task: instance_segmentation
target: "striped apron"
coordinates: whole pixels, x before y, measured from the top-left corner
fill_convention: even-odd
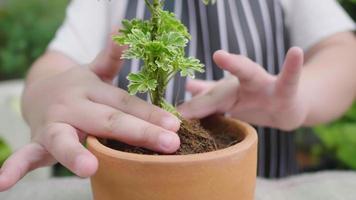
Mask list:
[[[187,26],[192,36],[192,39],[186,49],[187,55],[197,57],[206,67],[205,72],[196,74],[196,79],[211,80],[218,80],[224,77],[225,73],[219,68],[215,64],[212,59],[212,55],[216,50],[223,49],[232,53],[241,54],[246,56],[263,66],[270,74],[278,74],[283,63],[285,53],[288,47],[288,37],[284,22],[282,8],[278,0],[218,0],[216,4],[207,6],[203,4],[201,0],[166,0],[165,9],[175,13],[177,17]],[[282,177],[293,174],[297,172],[297,166],[295,158],[295,154],[294,133],[286,133],[280,130],[263,127],[257,127],[259,139],[258,164],[258,175],[264,177],[269,177],[273,178]],[[190,99],[190,95],[184,91],[186,78],[182,78],[177,75],[168,85],[165,99],[175,105]],[[149,19],[150,16],[143,0],[130,0],[127,5],[125,18],[130,19],[134,18]],[[118,86],[127,90],[128,82],[126,77],[129,73],[138,71],[142,65],[142,62],[138,60],[125,61],[124,66],[118,77]],[[139,94],[139,97],[147,100],[147,95]]]

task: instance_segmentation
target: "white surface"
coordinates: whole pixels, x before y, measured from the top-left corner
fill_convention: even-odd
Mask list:
[[[322,172],[321,173],[309,174],[305,174],[284,179],[278,180],[273,180],[257,179],[256,200],[356,200],[356,172]],[[0,193],[0,200],[22,200],[26,199],[41,200],[88,200],[92,199],[90,184],[88,179],[83,180],[75,178],[67,178],[63,179],[51,179],[47,181],[33,181],[29,182],[23,181],[14,188],[7,192]]]
[[[256,200],[356,200],[356,171],[333,171],[328,172],[322,172],[311,174],[305,174],[299,175],[284,179],[278,180],[266,180],[262,179],[258,180],[257,185],[256,196]]]
[[[21,81],[8,81],[6,82],[0,82],[0,136],[5,138],[7,143],[14,149],[17,149],[22,146],[26,144],[30,140],[30,136],[28,128],[23,120],[21,116],[20,109],[20,97],[22,90],[23,86]]]
[[[28,127],[23,120],[20,111],[20,98],[23,87],[23,80],[16,80],[14,81],[0,82],[0,137],[4,139],[10,146],[13,151],[20,148],[26,144],[30,141],[30,132]],[[27,180],[37,180],[48,179],[50,175],[50,168],[41,168],[43,169],[36,170],[27,175],[24,179]]]

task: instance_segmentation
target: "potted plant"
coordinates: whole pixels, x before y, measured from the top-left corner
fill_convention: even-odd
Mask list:
[[[257,135],[254,129],[246,123],[222,116],[214,116],[201,120],[183,120],[174,107],[164,100],[164,93],[169,80],[177,73],[181,75],[194,77],[194,72],[203,72],[203,65],[195,58],[185,56],[184,48],[189,41],[190,36],[185,26],[171,13],[162,9],[163,0],[144,0],[151,13],[151,19],[146,21],[135,19],[130,21],[124,20],[120,36],[114,36],[114,40],[121,45],[129,45],[128,50],[124,53],[123,58],[128,59],[134,58],[143,60],[144,65],[141,71],[137,73],[132,73],[127,77],[130,81],[129,92],[133,95],[139,92],[148,92],[152,103],[174,114],[183,121],[178,134],[181,140],[181,148],[173,155],[161,155],[145,149],[134,147],[115,141],[91,137],[87,139],[88,149],[99,159],[99,167],[97,172],[91,179],[94,199],[99,200],[213,200],[233,200],[237,199],[252,200],[254,196],[257,160]],[[210,0],[204,0],[206,4]]]

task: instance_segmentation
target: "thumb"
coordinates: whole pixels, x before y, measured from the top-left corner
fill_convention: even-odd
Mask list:
[[[276,90],[277,94],[283,97],[289,97],[296,93],[298,88],[300,78],[302,70],[302,68],[304,60],[304,55],[303,50],[297,47],[291,47],[287,53],[283,67],[281,72],[278,76],[276,86]]]
[[[216,82],[214,81],[207,81],[191,79],[188,79],[187,83],[186,84],[186,90],[189,92],[194,96],[202,94],[204,94],[208,91],[212,89],[216,84]]]
[[[229,110],[236,101],[237,97],[236,89],[238,88],[239,82],[235,79],[230,78],[228,79],[221,80],[214,84],[214,86],[206,92],[201,95],[196,96],[189,101],[184,103],[178,107],[178,110],[183,117],[187,119],[200,119],[207,116],[217,113],[223,113]]]
[[[221,50],[214,52],[213,58],[218,67],[229,72],[238,78],[241,84],[252,83],[255,81],[256,74],[260,73],[262,69],[259,65],[248,58],[244,56],[240,55],[231,54],[225,51]]]
[[[103,51],[99,53],[95,60],[90,64],[90,69],[100,77],[103,81],[111,83],[117,74],[120,70],[122,66],[123,61],[121,58],[122,53],[126,50],[127,46],[120,46],[115,43],[112,39],[112,37],[110,37],[108,41],[108,43],[106,47]]]

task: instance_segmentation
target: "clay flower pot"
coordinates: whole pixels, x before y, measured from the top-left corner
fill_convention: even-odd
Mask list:
[[[238,200],[250,200],[254,199],[254,194],[256,177],[257,157],[257,136],[256,132],[250,125],[233,119],[222,117],[213,117],[209,122],[212,131],[217,131],[222,128],[228,128],[230,133],[236,135],[241,141],[233,146],[217,151],[199,154],[187,155],[166,155],[162,156],[142,155],[122,152],[111,149],[105,146],[97,139],[93,137],[89,137],[87,142],[89,150],[99,159],[99,168],[97,172],[91,179],[93,194],[95,200]]]

